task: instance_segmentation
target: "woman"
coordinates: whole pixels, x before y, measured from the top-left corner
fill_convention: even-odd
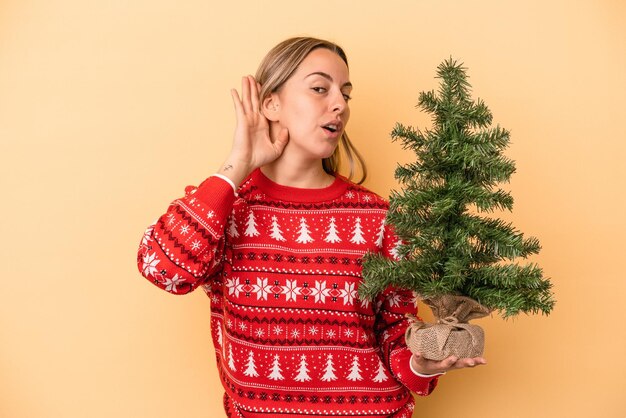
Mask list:
[[[361,278],[361,258],[367,251],[381,252],[392,258],[398,241],[384,224],[387,203],[377,195],[337,174],[340,143],[350,164],[350,178],[358,161],[365,173],[364,165],[344,131],[350,116],[349,101],[352,88],[345,53],[338,45],[318,39],[302,37],[285,40],[270,51],[263,61],[255,77],[243,77],[241,96],[232,89],[237,121],[232,151],[219,171],[197,187],[187,187],[186,196],[173,202],[163,216],[146,231],[139,250],[138,265],[143,275],[162,289],[180,295],[202,286],[210,297],[212,333],[220,375],[225,390],[224,403],[228,417],[304,416],[410,417],[415,403],[409,391],[426,396],[436,387],[438,376],[448,370],[484,364],[483,358],[465,359],[448,358],[437,363],[411,354],[403,340],[407,324],[405,313],[416,311],[415,296],[407,292],[390,289],[372,303],[358,299],[357,291]]]

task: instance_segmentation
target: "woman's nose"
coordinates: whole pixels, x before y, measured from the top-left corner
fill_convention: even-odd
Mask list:
[[[346,101],[344,97],[343,98],[343,93],[340,92],[339,94],[333,96],[332,107],[332,111],[335,112],[341,113],[345,110],[346,106]]]

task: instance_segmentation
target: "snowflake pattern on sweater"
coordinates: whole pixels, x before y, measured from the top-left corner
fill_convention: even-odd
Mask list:
[[[375,194],[338,176],[332,185],[324,189],[308,190],[277,185],[257,170],[240,187],[236,198],[231,187],[222,179],[211,177],[197,187],[187,187],[185,197],[173,202],[166,213],[147,229],[141,242],[138,255],[138,267],[143,276],[162,289],[175,294],[185,294],[199,287],[205,290],[211,301],[211,328],[221,380],[225,389],[225,409],[232,416],[257,417],[311,415],[317,416],[342,415],[365,417],[410,417],[414,405],[409,390],[425,396],[435,388],[438,379],[417,377],[409,368],[410,353],[403,342],[407,323],[405,314],[416,312],[416,298],[412,293],[389,290],[372,303],[359,299],[357,291],[361,280],[361,259],[366,252],[382,252],[389,257],[395,257],[398,240],[384,224],[388,203]]]

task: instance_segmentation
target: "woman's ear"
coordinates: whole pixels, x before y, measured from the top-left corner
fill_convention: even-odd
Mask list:
[[[280,102],[276,94],[272,94],[264,99],[262,103],[262,112],[265,117],[270,121],[274,121],[275,122],[279,121],[280,107]]]

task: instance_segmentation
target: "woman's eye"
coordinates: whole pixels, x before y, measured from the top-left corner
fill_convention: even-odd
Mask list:
[[[327,88],[323,87],[311,87],[311,90],[315,91],[317,93],[322,94],[327,92],[328,90]],[[346,93],[342,93],[343,99],[346,101],[352,100],[350,95]]]

